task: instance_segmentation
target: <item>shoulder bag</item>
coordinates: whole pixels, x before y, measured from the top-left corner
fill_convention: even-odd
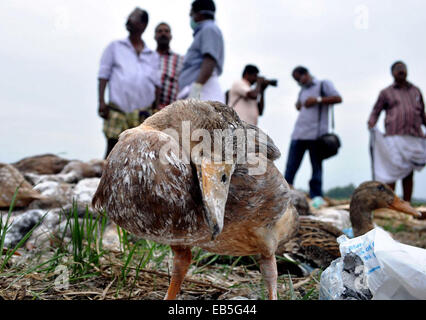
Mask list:
[[[321,160],[324,160],[334,156],[338,153],[339,148],[341,147],[341,143],[339,137],[334,132],[324,134],[320,136],[321,119],[322,111],[322,103],[318,107],[319,112],[318,125],[318,136],[317,140],[319,149],[320,150],[319,155],[320,153]],[[332,127],[332,131],[334,131],[334,112],[333,105],[331,105],[331,113]],[[321,97],[326,97],[323,89],[323,82],[321,82],[320,87],[320,93]]]

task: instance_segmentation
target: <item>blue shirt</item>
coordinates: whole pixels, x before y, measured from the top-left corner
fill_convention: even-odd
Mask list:
[[[224,56],[224,42],[222,34],[220,30],[214,21],[215,20],[206,20],[199,23],[199,24],[194,31],[194,38],[192,43],[185,56],[183,64],[184,64],[179,79],[179,87],[182,89],[196,81],[199,74],[204,55],[208,54],[214,58],[216,62],[216,66],[215,71],[218,76],[223,72]]]
[[[161,87],[160,74],[160,59],[158,53],[150,49],[145,45],[139,56],[128,38],[121,40],[113,41],[104,51],[101,59],[98,78],[108,80],[109,102],[116,105],[125,112],[131,112],[136,109],[141,109],[149,107],[155,101],[155,86]]]
[[[302,104],[291,138],[293,140],[316,140],[319,136],[328,132],[328,112],[329,106],[323,104],[321,110],[321,122],[319,125],[319,105],[317,104],[306,108],[305,103],[310,96],[316,98],[321,96],[320,91],[321,80],[313,79],[312,83],[302,88],[299,94],[298,102]],[[323,80],[323,89],[325,97],[334,96],[340,96],[340,95],[335,88],[332,82],[328,80]],[[320,125],[320,130],[317,129]]]

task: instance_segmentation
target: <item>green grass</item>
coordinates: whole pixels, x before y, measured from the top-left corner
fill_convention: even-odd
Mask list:
[[[31,230],[27,232],[21,240],[11,249],[9,249],[4,252],[3,251],[5,241],[7,232],[10,230],[11,224],[9,222],[16,202],[16,198],[19,191],[19,185],[15,191],[9,208],[8,213],[6,220],[3,225],[3,219],[0,219],[0,272],[2,272],[5,268],[12,257],[23,245],[28,239],[32,235],[33,231],[37,228],[44,219],[47,214],[47,212],[41,219]]]
[[[162,274],[170,274],[171,268],[169,262],[172,255],[170,247],[149,240],[139,239],[117,226],[117,232],[119,240],[119,252],[111,252],[103,247],[103,237],[108,221],[106,213],[95,215],[86,207],[83,215],[79,217],[79,211],[75,201],[70,210],[60,212],[60,222],[63,227],[51,239],[51,243],[46,252],[35,252],[32,259],[24,266],[12,263],[12,257],[14,253],[20,250],[32,234],[37,225],[24,236],[15,247],[1,254],[0,265],[0,278],[10,278],[6,286],[0,289],[11,290],[29,277],[36,275],[40,278],[40,286],[28,290],[32,299],[39,299],[56,294],[54,289],[55,271],[58,266],[65,266],[69,273],[69,281],[70,285],[82,290],[90,290],[93,283],[100,283],[102,291],[107,285],[102,283],[113,284],[112,290],[113,298],[131,298],[137,295],[139,282],[143,273],[147,270],[157,271]],[[193,248],[193,261],[191,265],[191,275],[197,279],[206,275],[218,276],[227,280],[238,267],[238,273],[259,272],[259,265],[254,257],[239,257],[223,256],[210,253],[198,248]],[[312,286],[302,295],[294,289],[291,275],[283,275],[278,278],[280,286],[284,285],[289,289],[279,295],[279,299],[315,299],[318,291]],[[228,289],[248,288],[261,299],[267,299],[268,295],[263,280],[253,282],[237,283]],[[0,224],[0,249],[4,246],[6,234],[10,229],[10,219],[14,208],[17,192],[15,193],[4,224]],[[164,288],[165,278],[158,277],[154,274],[152,278],[152,288]]]
[[[426,206],[426,201],[421,199],[412,199],[411,204],[412,206],[417,207],[422,206]]]
[[[65,229],[68,227],[71,233],[71,244],[73,257],[72,274],[76,276],[84,275],[92,270],[93,266],[100,267],[99,262],[104,253],[102,246],[102,240],[106,225],[107,219],[105,215],[99,215],[96,217],[86,208],[84,215],[81,222],[78,213],[78,209],[76,203],[73,203],[72,209],[70,211]]]
[[[383,224],[383,229],[387,231],[395,234],[395,233],[407,231],[408,229],[406,225],[402,223],[401,223],[396,226],[390,221],[391,222],[387,222],[384,226]]]
[[[13,272],[13,266],[9,266],[12,257],[25,243],[31,236],[33,232],[43,221],[48,212],[44,214],[39,222],[28,232],[24,236],[14,247],[3,250],[5,242],[6,235],[10,230],[11,225],[10,220],[14,207],[19,187],[15,191],[12,199],[5,222],[0,221],[0,263],[0,276],[14,276],[17,278],[8,286],[12,285],[27,275],[35,272],[47,274],[53,272],[58,265],[67,265],[71,270],[70,281],[76,281],[85,277],[98,275],[94,271],[94,267],[100,267],[100,258],[104,253],[102,246],[102,236],[106,226],[107,221],[106,216],[102,215],[94,217],[87,207],[82,222],[78,216],[78,209],[75,202],[67,215],[64,211],[60,216],[66,216],[67,218],[65,227],[56,242],[60,244],[56,249],[53,249],[53,256],[49,259],[40,263],[41,255],[34,257],[32,265],[27,267],[27,269]],[[68,243],[65,239],[65,235],[68,230],[71,234],[71,241]],[[8,272],[2,273],[7,269]]]

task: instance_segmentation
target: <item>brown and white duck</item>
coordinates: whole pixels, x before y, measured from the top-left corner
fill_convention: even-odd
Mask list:
[[[229,130],[234,133],[241,128],[247,137],[251,131],[261,132],[258,128],[242,122],[232,108],[217,102],[202,102],[198,100],[186,100],[176,102],[150,117],[141,126],[125,131],[120,137],[119,141],[110,154],[99,185],[92,202],[95,208],[104,209],[112,220],[125,229],[143,238],[170,245],[174,254],[172,278],[165,299],[175,299],[178,293],[191,262],[191,247],[197,246],[214,253],[233,256],[260,255],[260,268],[271,299],[277,299],[276,288],[277,274],[275,252],[279,241],[293,237],[297,229],[297,212],[289,202],[288,185],[273,162],[281,155],[270,138],[261,139],[256,135],[254,150],[249,151],[246,159],[255,161],[237,161],[234,151],[231,161],[211,161],[214,156],[223,155],[223,148],[208,155],[202,152],[197,155],[198,142],[184,139],[204,132],[203,140],[213,138],[215,130]],[[237,138],[223,144],[235,150],[242,146]],[[256,175],[251,175],[250,170],[257,170],[262,160],[266,170]]]
[[[334,260],[340,256],[339,245],[336,239],[344,233],[329,223],[311,219],[309,216],[300,216],[299,221],[300,225],[298,233],[296,237],[290,241],[281,243],[277,250],[277,255],[290,254],[297,260],[309,262],[318,267],[325,268]],[[373,219],[374,210],[382,208],[390,208],[414,216],[419,217],[420,213],[410,206],[410,204],[397,197],[391,189],[385,184],[375,181],[369,181],[363,183],[356,188],[351,198],[350,207],[350,218],[354,235],[355,237],[362,235],[371,230],[375,227]]]

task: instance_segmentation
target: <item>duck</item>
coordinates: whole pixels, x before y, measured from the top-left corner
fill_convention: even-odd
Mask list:
[[[19,188],[15,199],[14,206],[21,208],[27,207],[29,204],[35,200],[46,199],[42,194],[35,190],[34,190],[32,186],[16,168],[12,165],[4,163],[0,163],[0,208],[8,208],[12,205],[13,201],[13,197],[18,187]]]
[[[92,159],[92,160],[85,162],[78,160],[70,160],[63,168],[59,173],[53,174],[40,174],[33,172],[24,172],[24,177],[31,183],[35,186],[47,182],[70,183],[72,184],[77,183],[81,180],[91,178],[99,178],[102,174],[102,170],[106,160]],[[51,158],[51,160],[55,159],[57,160],[56,164],[60,163],[61,159]],[[35,162],[31,163],[35,165]],[[49,170],[48,168],[45,169]]]
[[[279,244],[276,254],[280,256],[285,255],[289,255],[293,259],[300,262],[307,262],[312,266],[324,269],[329,266],[332,261],[340,257],[339,243],[337,241],[337,237],[344,235],[342,231],[331,224],[326,222],[313,219],[308,216],[299,216],[299,228],[296,236],[292,239]],[[385,184],[377,181],[367,181],[362,183],[355,189],[350,201],[349,214],[354,236],[357,237],[366,233],[375,228],[374,220],[373,219],[375,210],[383,208],[387,208],[399,211],[417,217],[421,214],[413,208],[409,203],[402,200]]]
[[[52,154],[43,154],[24,158],[12,164],[15,168],[19,170],[23,174],[29,173],[42,174],[57,174],[71,161]]]
[[[100,182],[92,200],[92,205],[96,210],[104,212],[118,225],[137,236],[171,246],[173,254],[173,266],[169,288],[164,298],[168,300],[176,299],[191,262],[191,248],[198,247],[216,254],[236,256],[256,255],[259,259],[260,270],[268,291],[269,299],[277,300],[277,267],[275,253],[279,243],[294,237],[298,228],[298,212],[290,202],[289,186],[273,162],[281,156],[272,139],[257,127],[243,122],[231,107],[218,102],[189,99],[177,101],[146,119],[140,126],[124,131],[107,159]],[[202,147],[196,138],[202,137],[203,143],[216,136],[219,131],[231,133],[231,139],[219,138],[224,144],[210,153],[208,149]],[[233,154],[228,157],[225,151],[231,149]],[[244,156],[239,156],[240,150]]]

